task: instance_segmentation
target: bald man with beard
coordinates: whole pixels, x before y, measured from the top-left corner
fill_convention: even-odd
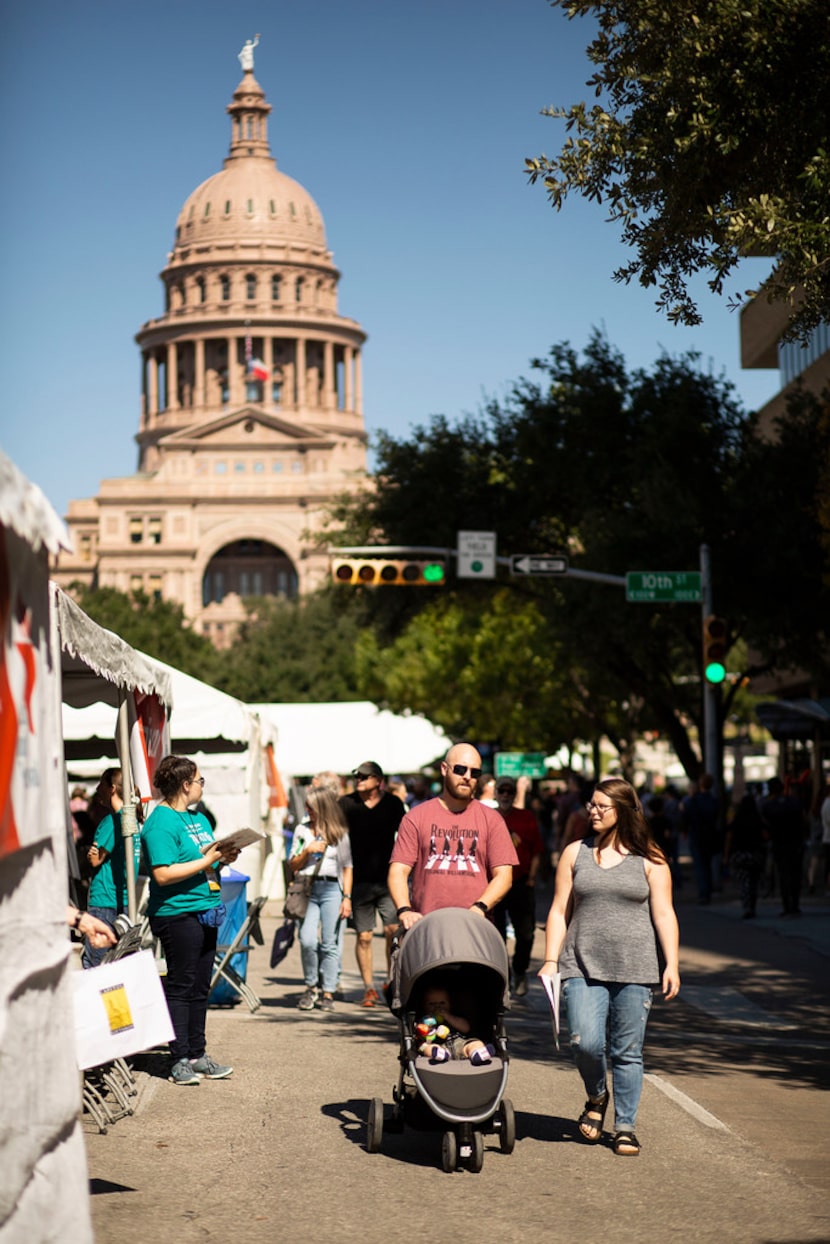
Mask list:
[[[509,831],[501,815],[474,798],[481,772],[481,757],[472,744],[460,743],[453,746],[442,763],[443,789],[440,795],[413,808],[402,821],[391,857],[387,884],[401,924],[407,930],[428,912],[445,907],[463,907],[485,917],[510,889],[517,856]]]

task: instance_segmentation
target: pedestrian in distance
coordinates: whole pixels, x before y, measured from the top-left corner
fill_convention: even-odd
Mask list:
[[[741,800],[727,829],[724,853],[724,860],[740,887],[743,920],[756,917],[759,882],[765,866],[766,838],[764,826],[755,797],[751,794],[745,794]]]
[[[216,843],[209,821],[194,809],[203,794],[205,781],[196,762],[184,756],[168,755],[159,763],[152,782],[163,798],[145,822],[142,843],[150,874],[148,912],[152,932],[159,940],[167,963],[163,984],[175,1037],[170,1043],[171,1065],[169,1079],[178,1086],[198,1085],[202,1079],[226,1079],[234,1068],[218,1063],[206,1053],[206,1015],[218,934],[225,912],[222,902],[219,869],[237,858],[239,850],[222,848]]]
[[[536,880],[543,848],[539,825],[535,815],[529,808],[514,806],[518,783],[511,777],[500,777],[495,786],[498,809],[506,824],[518,857],[518,864],[514,867],[511,887],[507,894],[494,908],[493,919],[503,938],[507,939],[507,919],[512,925],[515,937],[512,964],[512,981],[514,996],[523,997],[527,992],[527,972],[530,964],[536,921]]]
[[[447,907],[464,907],[485,918],[510,889],[518,856],[502,816],[474,798],[481,772],[481,756],[471,744],[461,743],[451,747],[441,765],[443,788],[441,795],[416,806],[403,818],[392,853],[387,882],[401,924],[406,931],[430,911]]]
[[[300,946],[305,989],[298,1003],[298,1010],[309,1011],[315,1008],[328,1012],[334,1011],[334,996],[341,970],[341,950],[340,931],[342,924],[352,913],[352,889],[353,873],[351,847],[347,824],[338,800],[329,788],[321,786],[308,790],[306,800],[307,817],[295,832],[289,866],[293,875],[313,878],[308,907],[300,928]]]
[[[801,916],[800,900],[804,849],[807,835],[807,819],[799,799],[785,792],[784,783],[779,777],[773,777],[768,783],[768,795],[761,805],[761,815],[770,837],[773,859],[779,883],[782,905],[781,917]]]
[[[643,1042],[654,989],[659,984],[666,999],[674,998],[680,990],[678,924],[672,901],[671,876],[665,857],[652,841],[640,801],[633,787],[620,778],[608,778],[597,785],[588,808],[592,827],[589,835],[565,848],[557,868],[555,892],[546,925],[546,959],[539,976],[560,972],[572,1053],[588,1097],[577,1124],[581,1135],[589,1144],[600,1141],[609,1100],[608,1070],[613,1088],[615,1118],[614,1153],[620,1156],[638,1156],[641,1148],[635,1128],[643,1080]],[[661,974],[658,963],[658,941],[666,965]]]

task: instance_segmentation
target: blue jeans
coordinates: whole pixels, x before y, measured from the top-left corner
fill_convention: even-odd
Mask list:
[[[305,984],[309,987],[315,987],[320,983],[324,992],[334,994],[340,971],[341,956],[338,920],[342,896],[339,883],[335,880],[317,879],[313,884],[308,909],[300,929],[301,958]],[[320,934],[318,943],[318,925]]]
[[[88,939],[85,939],[81,960],[84,969],[96,967],[102,962],[103,957],[107,951],[107,947],[96,948],[91,945]],[[118,913],[116,908],[89,906],[87,910],[89,914],[101,920],[114,930],[116,917]]]
[[[633,1130],[643,1084],[643,1045],[653,991],[645,985],[587,981],[581,978],[570,978],[562,983],[562,993],[566,1007],[572,1054],[583,1081],[588,1096],[596,1099],[603,1095],[607,1087],[607,1064],[610,1063],[615,1113],[615,1131]]]

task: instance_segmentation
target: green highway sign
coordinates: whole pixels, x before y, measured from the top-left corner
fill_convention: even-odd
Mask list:
[[[508,776],[516,778],[522,776],[533,778],[544,778],[547,774],[547,770],[544,753],[514,753],[500,752],[495,755],[495,774],[496,778]]]
[[[626,600],[630,602],[660,602],[701,603],[702,597],[701,572],[662,572],[628,572],[626,576]]]

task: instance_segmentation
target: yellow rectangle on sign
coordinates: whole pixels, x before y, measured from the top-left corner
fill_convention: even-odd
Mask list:
[[[126,989],[123,984],[109,987],[101,991],[101,995],[107,1015],[110,1031],[114,1034],[132,1029],[134,1025]]]

